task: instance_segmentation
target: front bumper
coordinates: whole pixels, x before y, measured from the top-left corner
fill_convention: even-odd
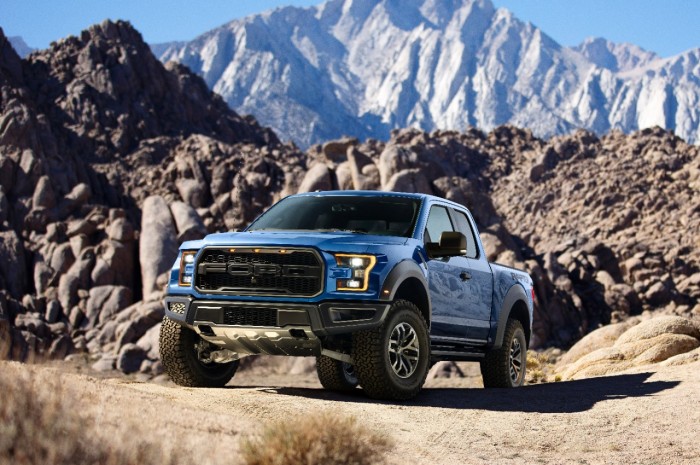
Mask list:
[[[351,333],[377,327],[382,323],[390,308],[389,303],[329,301],[316,304],[298,303],[201,300],[186,296],[167,295],[164,300],[165,313],[168,318],[192,328],[205,339],[221,347],[243,354],[298,355],[319,355],[322,348],[321,341],[324,337]]]

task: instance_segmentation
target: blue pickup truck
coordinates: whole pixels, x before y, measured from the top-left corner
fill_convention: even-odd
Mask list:
[[[171,272],[165,303],[165,315],[160,334],[160,351],[164,369],[175,383],[186,386],[216,387],[226,385],[235,374],[241,357],[254,354],[315,356],[318,376],[324,388],[346,392],[360,386],[371,398],[399,400],[411,399],[421,390],[432,363],[443,360],[480,362],[485,387],[517,387],[524,383],[527,349],[531,332],[534,296],[532,279],[525,272],[488,262],[471,214],[464,206],[431,195],[386,192],[334,191],[294,195],[277,202],[242,232],[210,234],[202,240],[184,242]]]

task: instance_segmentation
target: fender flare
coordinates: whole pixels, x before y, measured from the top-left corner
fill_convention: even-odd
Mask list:
[[[409,278],[415,278],[420,281],[427,298],[427,309],[429,317],[432,318],[432,305],[430,299],[428,283],[424,274],[418,264],[410,260],[403,260],[396,265],[389,273],[384,281],[380,295],[380,301],[393,301],[397,291],[403,282]],[[387,289],[390,293],[384,293]]]
[[[506,324],[512,310],[517,301],[522,301],[527,305],[528,299],[527,295],[523,287],[516,284],[511,287],[505,297],[501,306],[495,340],[493,347],[493,349],[498,349],[502,346]]]

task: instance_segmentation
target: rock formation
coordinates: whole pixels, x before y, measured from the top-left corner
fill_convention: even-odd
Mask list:
[[[75,352],[89,352],[97,369],[156,374],[161,370],[158,360],[158,325],[163,315],[161,295],[179,243],[212,232],[242,228],[275,201],[288,194],[319,189],[376,189],[431,193],[467,205],[476,217],[489,259],[527,269],[535,279],[537,302],[532,345],[568,347],[599,326],[626,321],[645,310],[691,318],[700,316],[700,274],[697,241],[700,231],[700,212],[697,207],[700,167],[698,148],[665,131],[655,128],[628,135],[614,132],[600,138],[585,130],[547,140],[534,137],[530,131],[504,126],[485,134],[478,130],[425,132],[414,129],[395,130],[387,141],[346,138],[311,147],[305,154],[290,144],[281,144],[273,132],[260,127],[253,118],[236,115],[196,76],[180,65],[161,65],[128,22],[106,22],[21,60],[0,31],[0,357],[62,357]]]

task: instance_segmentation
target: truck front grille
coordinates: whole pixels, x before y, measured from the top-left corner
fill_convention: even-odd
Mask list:
[[[253,308],[247,307],[243,308],[237,307],[225,307],[223,317],[223,324],[228,325],[245,326],[278,327],[277,314],[277,310],[269,308]]]
[[[251,248],[237,249],[205,249],[198,262],[195,284],[197,290],[203,293],[217,293],[241,295],[268,295],[310,297],[318,294],[322,291],[323,269],[320,258],[314,251],[306,249],[298,250]]]

